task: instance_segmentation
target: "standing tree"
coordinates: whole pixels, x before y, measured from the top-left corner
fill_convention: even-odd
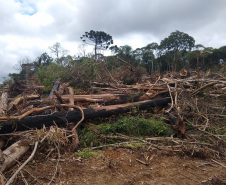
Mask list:
[[[86,57],[87,53],[86,54],[87,50],[87,46],[84,42],[82,45],[81,43],[78,47],[79,52],[78,55],[80,57]]]
[[[148,59],[151,60],[152,68],[151,67],[152,71],[151,69],[152,73],[154,70],[154,65],[155,53],[157,56],[157,53],[159,46],[157,43],[154,42],[149,44],[145,47],[146,56],[145,54],[146,60]],[[149,74],[150,72],[150,66],[149,68]],[[149,56],[151,57],[148,57]]]
[[[104,50],[104,49],[108,49],[109,45],[113,44],[113,40],[111,35],[104,33],[106,32],[100,31],[95,31],[91,30],[90,32],[85,32],[85,35],[81,36],[83,37],[80,37],[84,43],[92,45],[96,46],[95,47],[95,57],[97,53],[97,49]]]
[[[26,57],[25,57],[21,59],[16,63],[16,65],[14,67],[15,70],[22,71],[22,66],[23,64],[27,64],[32,63],[32,60],[30,58]]]
[[[195,45],[195,41],[194,38],[185,33],[178,31],[174,31],[176,32],[172,32],[169,37],[161,41],[161,47],[165,52],[165,53],[169,52],[173,52],[172,70],[175,71],[176,69],[175,61],[178,56],[178,55],[180,51],[183,56],[185,54],[187,50],[191,50]]]
[[[53,60],[52,57],[50,57],[46,52],[42,54],[38,57],[37,58],[35,62],[37,63],[35,64],[39,66],[44,65],[49,65],[52,61]]]
[[[62,57],[68,54],[68,50],[63,49],[60,43],[56,42],[54,45],[49,47],[50,51],[55,54],[57,58]],[[61,55],[61,56],[58,55],[62,54]]]

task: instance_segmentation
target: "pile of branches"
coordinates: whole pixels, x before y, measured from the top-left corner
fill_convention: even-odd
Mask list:
[[[0,93],[7,92],[10,96],[14,97],[23,93],[26,94],[37,94],[41,95],[43,92],[44,86],[40,85],[36,85],[38,84],[38,80],[34,77],[32,77],[27,80],[22,81],[15,78],[13,79],[13,83],[10,87],[6,87],[2,89],[0,89]]]
[[[169,146],[160,147],[156,144],[165,140],[171,140],[170,145],[180,146],[182,152],[187,152],[191,149],[191,156],[201,152],[204,146],[215,157],[225,157],[225,133],[220,136],[218,130],[224,127],[225,116],[225,101],[221,98],[225,96],[226,81],[224,77],[215,74],[197,77],[197,75],[188,77],[185,69],[184,73],[178,74],[179,78],[175,78],[175,75],[160,76],[154,75],[155,82],[149,78],[146,83],[131,85],[127,85],[119,83],[91,83],[92,88],[103,94],[95,94],[75,95],[71,86],[70,88],[68,83],[61,83],[59,79],[55,82],[51,92],[47,98],[42,98],[36,91],[32,94],[27,94],[23,92],[20,96],[13,98],[8,97],[7,92],[2,93],[0,105],[0,116],[1,124],[0,137],[1,148],[5,150],[0,154],[1,165],[7,167],[2,167],[2,173],[16,163],[11,160],[18,159],[29,150],[29,144],[34,145],[34,151],[28,161],[32,158],[40,142],[47,141],[57,152],[60,161],[60,148],[70,143],[73,151],[78,150],[80,145],[76,128],[86,119],[92,119],[98,117],[106,117],[125,112],[131,112],[132,107],[136,106],[138,110],[156,108],[159,110],[152,115],[161,114],[175,130],[174,136],[167,138],[150,138],[142,139],[124,136],[116,136],[120,139],[135,142],[143,142],[159,149],[171,150]],[[20,139],[8,148],[5,148],[5,136],[16,134]],[[60,129],[60,124],[67,125],[72,125],[72,127]],[[19,173],[27,161],[18,170],[15,174]],[[16,175],[14,175],[7,182],[11,182]],[[183,144],[189,144],[188,148]],[[100,148],[105,146],[101,146],[92,149]],[[24,152],[17,152],[19,150]]]

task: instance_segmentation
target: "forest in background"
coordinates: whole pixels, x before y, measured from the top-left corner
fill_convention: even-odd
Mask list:
[[[226,60],[226,45],[219,48],[206,47],[201,44],[196,44],[193,37],[185,33],[178,31],[172,32],[168,37],[163,39],[159,44],[154,42],[151,43],[141,48],[134,49],[128,45],[121,46],[113,45],[113,38],[108,33],[90,30],[90,32],[86,32],[81,38],[83,43],[78,47],[78,55],[74,56],[68,55],[69,51],[64,49],[62,45],[57,42],[53,45],[49,47],[49,51],[55,56],[51,57],[49,53],[45,52],[39,56],[35,60],[31,60],[26,56],[18,62],[15,68],[20,72],[16,73],[10,73],[0,87],[8,87],[13,83],[13,79],[25,80],[34,74],[45,87],[45,91],[49,92],[52,86],[52,82],[59,78],[63,81],[69,82],[71,86],[79,88],[88,88],[90,83],[94,81],[110,82],[113,79],[106,78],[102,73],[108,71],[119,83],[132,84],[139,81],[144,74],[151,74],[155,72],[162,73],[169,71],[180,71],[183,69],[196,70],[199,65],[199,70],[206,71],[208,70],[224,72],[225,70],[224,63]],[[24,64],[34,64],[35,67],[27,74],[26,70],[23,67]],[[106,49],[111,50],[112,56],[105,56],[101,54],[101,51]],[[94,45],[94,53],[88,53],[87,51],[87,45]],[[136,80],[129,75],[128,70],[136,70]],[[131,66],[131,69],[125,69],[124,64]],[[199,57],[199,63],[197,67],[197,57]]]

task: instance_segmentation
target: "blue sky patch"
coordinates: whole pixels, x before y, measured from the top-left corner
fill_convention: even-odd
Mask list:
[[[26,0],[25,1],[23,0],[16,0],[16,2],[18,2],[21,4],[21,8],[23,9],[20,10],[21,14],[28,15],[32,16],[33,15],[37,13],[37,9],[35,5],[33,4],[27,3]]]

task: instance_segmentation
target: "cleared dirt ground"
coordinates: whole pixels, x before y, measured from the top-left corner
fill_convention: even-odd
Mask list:
[[[126,148],[117,148],[103,151],[94,157],[86,159],[76,157],[75,154],[66,154],[62,155],[58,167],[57,173],[54,180],[51,184],[64,184],[73,185],[77,184],[94,185],[102,185],[106,184],[111,185],[130,185],[128,184],[141,185],[155,184],[162,185],[180,185],[187,184],[185,185],[204,184],[225,184],[226,170],[224,167],[212,161],[211,158],[204,159],[198,158],[192,158],[180,152],[172,152],[154,149],[147,150]],[[55,159],[50,157],[47,161],[43,160],[43,157],[41,153],[36,155],[35,159],[27,165],[23,171],[25,177],[29,184],[48,184],[55,172],[57,161],[57,154]],[[21,176],[19,175],[15,183],[16,184],[23,184]],[[224,161],[215,159],[220,163],[226,165]],[[33,177],[26,172],[27,171],[34,176]],[[9,176],[13,169],[8,173]],[[37,178],[39,182],[34,179]]]

